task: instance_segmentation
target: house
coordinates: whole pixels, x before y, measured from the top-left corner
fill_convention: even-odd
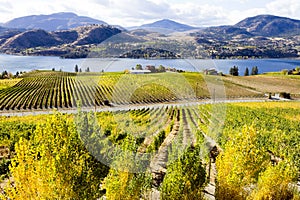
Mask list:
[[[212,68],[210,69],[205,69],[204,72],[205,75],[218,75],[218,71],[216,69]]]
[[[149,70],[130,70],[129,73],[132,74],[148,74],[152,72]]]

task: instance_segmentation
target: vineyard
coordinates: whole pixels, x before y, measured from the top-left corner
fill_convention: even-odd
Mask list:
[[[154,108],[135,109],[126,111],[91,113],[80,112],[74,116],[68,116],[56,115],[57,119],[53,116],[52,120],[58,121],[69,119],[75,122],[77,132],[86,149],[98,160],[111,167],[104,176],[102,188],[106,191],[104,195],[109,199],[156,199],[160,197],[164,199],[199,199],[204,198],[215,199],[267,199],[298,199],[300,190],[297,182],[300,166],[300,115],[298,102],[267,102],[259,103],[209,104],[197,106],[165,106]],[[8,118],[2,117],[0,125],[4,127],[6,123],[13,123],[25,118]],[[1,132],[1,141],[10,141],[6,131]],[[21,132],[20,137],[30,138],[26,133]],[[40,133],[36,131],[32,131],[31,137]],[[16,167],[11,170],[17,170],[20,168]],[[16,141],[16,133],[13,129]]]
[[[199,100],[200,99],[227,98],[263,97],[262,93],[217,77],[211,76],[204,76],[199,73],[161,73],[145,75],[136,75],[120,73],[76,73],[44,71],[33,71],[25,75],[20,79],[7,82],[9,83],[0,82],[0,111],[19,110],[26,110],[61,109],[68,109],[75,108],[79,106],[84,107],[98,107],[115,105],[144,104],[167,102]]]

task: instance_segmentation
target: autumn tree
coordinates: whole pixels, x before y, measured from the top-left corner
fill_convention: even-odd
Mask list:
[[[279,162],[277,166],[272,166],[270,156],[264,146],[260,145],[260,132],[251,127],[244,127],[240,133],[232,133],[228,136],[232,139],[225,144],[225,150],[218,156],[216,164],[218,172],[217,179],[218,181],[216,187],[216,198],[219,199],[276,199],[292,199],[293,196],[297,197],[290,185],[295,177],[297,170],[288,160]]]
[[[148,162],[140,162],[136,159],[135,154],[130,152],[135,152],[138,146],[133,136],[128,135],[124,140],[121,146],[121,151],[117,155],[113,163],[108,175],[104,181],[104,187],[106,191],[106,197],[109,199],[139,200],[141,196],[147,193],[151,187],[152,178],[150,173],[145,170],[148,168],[140,163],[144,164]]]
[[[159,72],[166,72],[166,68],[164,66],[160,65],[157,70]]]
[[[137,70],[142,70],[143,69],[141,64],[137,64],[135,68]]]
[[[168,169],[161,186],[161,195],[162,199],[203,199],[203,195],[201,191],[201,187],[202,189],[206,180],[206,175],[205,168],[203,164],[202,159],[200,155],[200,146],[196,146],[195,148],[189,148],[184,151],[180,157],[168,165]]]
[[[15,147],[16,153],[12,161],[10,169],[12,175],[14,179],[14,186],[10,186],[5,189],[5,198],[14,199],[95,199],[101,197],[99,186],[109,169],[97,161],[90,155],[82,144],[78,136],[73,120],[68,116],[60,114],[55,114],[49,118],[45,124],[39,124],[32,137],[28,140],[21,138],[19,142]]]

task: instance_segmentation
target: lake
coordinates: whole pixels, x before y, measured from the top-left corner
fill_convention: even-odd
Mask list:
[[[260,73],[275,71],[280,71],[283,69],[292,69],[300,65],[300,60],[292,59],[259,59],[237,60],[227,60],[197,59],[186,59],[152,60],[138,59],[98,58],[76,59],[62,59],[58,57],[44,56],[17,56],[0,54],[0,71],[6,70],[14,73],[18,71],[29,71],[37,69],[44,70],[49,70],[53,69],[73,72],[76,65],[84,71],[88,66],[91,71],[99,71],[103,70],[109,72],[122,71],[126,69],[130,69],[137,64],[141,64],[144,66],[149,65],[153,65],[157,66],[162,65],[166,67],[175,67],[176,69],[180,69],[188,71],[202,71],[203,69],[214,68],[224,73],[229,73],[229,69],[234,66],[238,66],[239,68],[240,75],[243,75],[246,67],[248,67],[250,71],[253,66],[257,66]]]

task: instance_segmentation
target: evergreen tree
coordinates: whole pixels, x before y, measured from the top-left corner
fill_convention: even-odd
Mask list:
[[[249,70],[247,66],[244,73],[244,76],[249,76]]]
[[[237,66],[235,66],[229,69],[231,70],[229,71],[230,75],[235,76],[239,76],[239,70]]]
[[[258,67],[256,66],[254,66],[251,71],[251,75],[258,75]]]
[[[76,73],[80,71],[79,70],[77,63],[75,66],[75,71]]]
[[[2,79],[4,79],[8,77],[8,72],[6,70],[2,72]]]

